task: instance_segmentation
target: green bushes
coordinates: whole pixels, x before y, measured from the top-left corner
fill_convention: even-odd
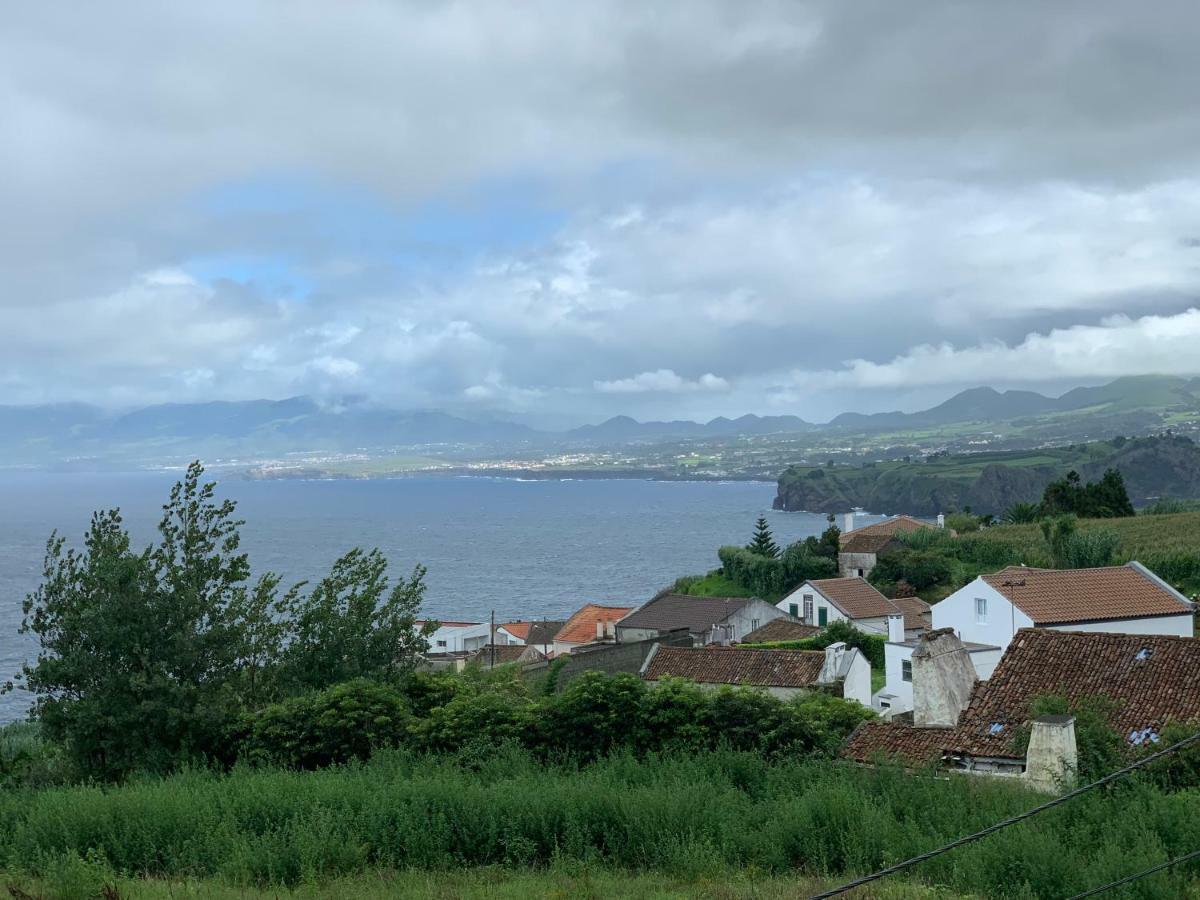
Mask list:
[[[912,550],[906,549],[882,555],[870,574],[870,581],[876,585],[894,585],[904,581],[919,592],[936,586],[950,583],[953,570],[950,560],[941,552],[930,550]]]
[[[882,671],[885,665],[885,652],[886,638],[882,636],[865,634],[846,621],[840,620],[832,623],[818,634],[810,638],[792,641],[768,642],[748,646],[778,649],[823,650],[830,645],[839,641],[858,649],[863,653],[874,670]]]
[[[1021,812],[1043,799],[1008,781],[970,778],[939,780],[888,770],[868,770],[728,751],[637,758],[619,753],[582,768],[538,762],[530,753],[504,749],[469,766],[404,750],[379,754],[368,763],[307,773],[240,769],[225,777],[195,772],[104,789],[88,787],[0,794],[0,868],[37,875],[57,874],[66,860],[125,876],[221,877],[240,884],[285,885],[381,870],[447,870],[487,864],[522,869],[552,865],[595,865],[688,875],[751,871],[845,877],[886,866]],[[1166,792],[1147,782],[1089,794],[974,844],[920,865],[911,876],[950,893],[1002,898],[1062,898],[1200,847],[1196,791]],[[1195,870],[1179,866],[1143,883],[1141,896],[1184,896],[1195,889]]]
[[[405,698],[396,688],[359,678],[317,693],[294,698],[268,707],[249,719],[241,754],[245,760],[272,763],[293,768],[312,769],[369,757],[374,749],[401,744],[406,740],[411,717]]]
[[[758,596],[768,599],[777,597],[807,580],[837,576],[836,560],[819,554],[802,541],[789,546],[777,557],[763,556],[740,547],[726,546],[717,550],[724,576]]]

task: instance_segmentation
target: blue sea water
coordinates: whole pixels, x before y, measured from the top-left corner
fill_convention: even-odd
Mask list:
[[[319,577],[340,554],[355,546],[382,548],[397,575],[407,574],[418,561],[428,567],[425,613],[444,619],[485,621],[494,609],[498,621],[521,618],[562,618],[587,601],[637,605],[682,574],[701,573],[717,566],[716,547],[748,541],[757,515],[766,515],[780,545],[824,530],[824,516],[771,511],[774,484],[608,480],[528,481],[482,478],[407,478],[372,480],[223,480],[217,493],[235,499],[244,520],[243,545],[256,571],[279,571],[287,582]],[[94,509],[120,507],[136,544],[150,541],[175,474],[86,474],[0,473],[0,684],[17,672],[23,660],[37,654],[33,637],[19,634],[22,598],[38,584],[45,541],[54,529],[78,542]],[[17,692],[0,697],[0,724],[23,716],[29,697]]]

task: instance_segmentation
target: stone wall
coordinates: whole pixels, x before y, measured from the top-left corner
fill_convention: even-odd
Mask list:
[[[638,674],[644,662],[654,645],[692,647],[693,641],[685,628],[677,631],[667,632],[647,640],[603,645],[593,649],[563,655],[557,658],[565,660],[559,672],[557,686],[559,690],[573,678],[586,671],[600,671],[608,674],[625,673]],[[526,677],[540,677],[545,675],[552,662],[540,662],[523,667],[522,674]]]

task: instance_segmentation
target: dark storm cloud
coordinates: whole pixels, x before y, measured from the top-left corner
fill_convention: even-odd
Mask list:
[[[589,418],[618,411],[699,416],[751,410],[828,414],[843,397],[875,405],[988,380],[1060,382],[1191,366],[1200,271],[1199,14],[1192,3],[876,2],[443,5],[362,2],[333,14],[327,4],[214,3],[147,10],[143,4],[89,5],[65,17],[32,5],[8,11],[0,43],[0,230],[0,402],[81,399],[123,404],[170,399],[361,393],[399,404]]]

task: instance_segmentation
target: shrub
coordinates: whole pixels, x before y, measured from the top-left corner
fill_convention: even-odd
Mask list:
[[[478,741],[495,745],[526,740],[533,725],[532,704],[529,700],[491,691],[477,693],[464,691],[457,695],[445,705],[433,708],[428,717],[414,726],[413,737],[418,745],[431,751],[454,752]]]
[[[907,549],[881,556],[870,575],[870,581],[875,585],[896,583],[903,580],[919,591],[950,582],[952,573],[951,564],[945,555],[939,552],[912,550]]]
[[[570,681],[562,692],[546,699],[539,709],[538,724],[543,749],[567,753],[585,758],[603,755],[618,746],[639,746],[646,735],[641,714],[644,708],[647,685],[635,675],[627,673],[608,675],[594,671],[584,673]]]
[[[376,748],[398,745],[405,740],[411,717],[403,696],[393,687],[359,678],[314,694],[296,697],[268,707],[251,718],[243,747],[243,758],[259,763],[267,762],[291,768],[312,769],[369,757]]]

